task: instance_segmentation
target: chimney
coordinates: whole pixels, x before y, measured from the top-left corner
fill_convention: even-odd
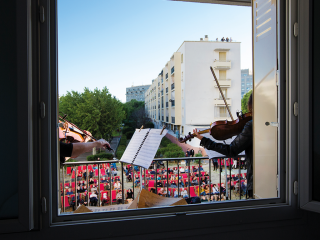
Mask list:
[[[203,40],[208,41],[208,35],[205,35],[205,39]]]
[[[200,38],[200,41],[203,41],[203,38]]]

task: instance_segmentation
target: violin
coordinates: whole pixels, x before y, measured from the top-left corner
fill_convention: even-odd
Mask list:
[[[235,121],[221,120],[217,121],[211,124],[211,128],[203,130],[198,132],[199,134],[210,133],[210,134],[214,139],[223,141],[224,140],[231,138],[241,133],[245,125],[248,121],[252,120],[252,114],[251,112],[244,114],[241,113],[243,112],[237,112],[238,119],[234,120]],[[196,136],[196,135],[190,132],[189,133],[185,138],[180,138],[178,141],[181,143],[186,143],[189,139],[189,141]]]
[[[241,133],[245,125],[248,121],[252,120],[252,114],[251,112],[244,114],[241,112],[237,112],[237,119],[234,120],[225,98],[218,81],[212,67],[210,67],[210,69],[216,82],[219,89],[220,93],[223,98],[224,102],[226,106],[232,121],[224,120],[220,120],[215,122],[211,124],[210,129],[206,129],[197,133],[202,134],[210,132],[210,135],[217,140],[225,140],[237,135]],[[180,138],[178,141],[181,143],[186,143],[187,140],[192,141],[190,140],[196,136],[196,135],[189,132],[189,134],[184,138]]]
[[[59,127],[59,136],[60,140],[62,138],[63,140],[63,133],[65,137],[64,138],[66,139],[70,142],[86,142],[87,139],[85,138],[89,138],[94,141],[97,141],[97,139],[92,136],[88,131],[80,129],[79,127],[74,124],[70,122],[65,119],[66,115],[63,116],[65,117],[61,117],[59,114],[59,118],[63,121],[64,121],[63,128],[65,129],[61,135],[60,131],[62,130],[62,127]],[[111,151],[115,151],[107,145],[103,146],[108,150]],[[69,125],[73,126],[73,129],[67,126]],[[59,122],[61,122],[60,119]],[[69,128],[69,133],[68,131]],[[78,131],[75,130],[77,129]]]

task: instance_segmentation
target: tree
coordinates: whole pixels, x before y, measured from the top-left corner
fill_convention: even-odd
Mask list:
[[[247,106],[248,100],[251,94],[252,94],[252,90],[250,90],[250,91],[246,93],[243,97],[241,101],[241,109],[243,114],[244,114],[248,112],[248,108]]]
[[[138,101],[134,99],[124,104],[124,109],[126,113],[126,119],[124,120],[124,124],[128,127],[134,130],[135,128],[139,128],[143,125],[145,125],[148,121],[148,119],[145,114],[145,103],[142,101]]]
[[[85,88],[83,93],[74,92],[76,91],[69,92],[64,96],[60,97],[59,102],[59,112],[61,112],[68,115],[67,119],[81,128],[90,131],[95,138],[103,138],[108,139],[111,135],[114,130],[115,129],[119,128],[122,122],[125,117],[125,112],[123,109],[123,104],[118,100],[111,95],[106,87],[101,90],[97,89],[97,88],[91,91],[87,88]]]

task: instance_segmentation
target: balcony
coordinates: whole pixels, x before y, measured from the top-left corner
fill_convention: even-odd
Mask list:
[[[167,81],[168,77],[168,73],[166,73],[165,78]]]
[[[231,68],[231,61],[229,60],[215,60],[213,63],[213,68],[217,70],[227,70]]]
[[[174,83],[172,83],[171,85],[171,89],[172,91],[175,87]]]
[[[163,95],[163,90],[161,90],[161,95]]]
[[[225,104],[223,98],[216,98],[218,99],[214,99],[214,105],[217,106],[225,106]],[[231,100],[230,98],[226,98],[226,103],[227,101],[228,106],[231,106]]]
[[[164,158],[161,155],[153,161],[161,163],[168,161],[168,164],[164,164],[164,168],[153,168],[159,164],[151,165],[151,170],[144,169],[141,173],[142,179],[140,179],[140,174],[135,174],[135,165],[128,169],[128,176],[125,171],[128,164],[114,160],[82,162],[65,162],[61,171],[60,184],[59,184],[61,195],[59,203],[59,207],[62,215],[72,214],[76,207],[82,204],[86,205],[89,209],[101,212],[118,210],[119,205],[131,203],[127,199],[127,191],[130,187],[135,192],[139,192],[141,183],[144,189],[152,192],[152,187],[157,193],[159,188],[164,188],[165,192],[164,196],[170,198],[174,198],[174,192],[177,191],[177,195],[186,198],[193,196],[201,197],[199,178],[196,178],[196,181],[192,181],[191,171],[197,173],[199,177],[207,172],[210,176],[206,185],[210,186],[214,184],[225,187],[224,198],[221,191],[216,195],[212,192],[213,188],[209,187],[209,192],[203,200],[203,204],[226,200],[245,200],[247,197],[246,185],[242,184],[246,179],[248,170],[244,170],[245,164],[245,158],[241,158],[235,169],[231,169],[233,162],[233,158],[225,159],[215,158],[216,165],[206,157],[197,157],[179,158],[178,166],[174,159]],[[175,164],[178,171],[174,175],[176,179],[184,179],[180,184],[178,180],[170,180],[169,169]],[[120,191],[114,189],[115,180],[118,180],[122,196],[120,200],[115,197]],[[157,186],[156,181],[158,174],[166,177],[161,180],[162,187]],[[96,197],[86,199],[86,195],[93,190],[96,190]],[[90,184],[88,180],[88,176],[92,176],[94,183]],[[112,173],[107,166],[115,167]],[[147,182],[141,180],[149,178]],[[84,203],[83,199],[87,200],[87,204]],[[107,208],[113,205],[113,209]],[[132,198],[136,197],[135,193]]]
[[[171,75],[174,74],[174,65],[171,69]]]
[[[159,110],[160,108],[160,103],[158,106]]]
[[[168,102],[166,102],[166,106],[168,109]]]
[[[175,117],[172,117],[172,119],[171,123],[175,123]]]
[[[231,87],[231,79],[220,79],[218,80],[219,82],[220,87],[225,87],[223,88],[230,87]],[[214,82],[214,87],[218,88],[218,87],[215,81]]]
[[[161,83],[163,83],[163,76],[161,79]]]

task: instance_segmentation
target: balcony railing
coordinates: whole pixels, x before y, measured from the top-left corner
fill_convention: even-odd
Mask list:
[[[171,85],[171,89],[172,91],[175,87],[174,83],[172,83]]]
[[[172,117],[172,121],[170,122],[175,123],[175,117]]]
[[[168,107],[168,102],[166,102],[166,107]]]
[[[217,106],[225,106],[225,104],[223,98],[216,98],[218,99],[214,99],[214,105]],[[226,98],[226,101],[228,105],[231,105],[231,99],[230,98]]]
[[[213,68],[219,70],[226,70],[231,68],[231,61],[227,60],[215,60],[213,63]]]
[[[80,205],[87,205],[91,208],[100,208],[99,212],[108,211],[105,207],[118,204],[126,204],[131,202],[127,200],[129,187],[133,191],[131,201],[135,198],[140,189],[144,188],[149,191],[157,193],[160,191],[164,197],[181,197],[186,198],[195,197],[199,197],[202,202],[214,202],[224,200],[237,200],[246,199],[247,190],[246,183],[245,157],[235,159],[225,158],[215,158],[210,160],[206,157],[193,157],[181,158],[159,158],[154,160],[149,169],[141,169],[140,167],[113,160],[104,161],[68,162],[64,163],[63,167],[60,171],[60,187],[61,197],[60,206],[62,214],[71,214]],[[206,195],[201,187],[209,186],[209,191]],[[91,197],[91,192],[95,192],[98,197]],[[234,169],[230,168],[236,159],[238,164],[233,165]],[[162,179],[157,183],[158,177]],[[218,192],[213,187],[215,185]]]
[[[174,72],[174,65],[171,69],[171,74],[175,73]]]
[[[225,87],[223,88],[227,87],[231,87],[231,79],[220,79],[218,80],[219,82],[220,87]],[[218,87],[215,81],[214,83],[215,85],[213,86]]]

